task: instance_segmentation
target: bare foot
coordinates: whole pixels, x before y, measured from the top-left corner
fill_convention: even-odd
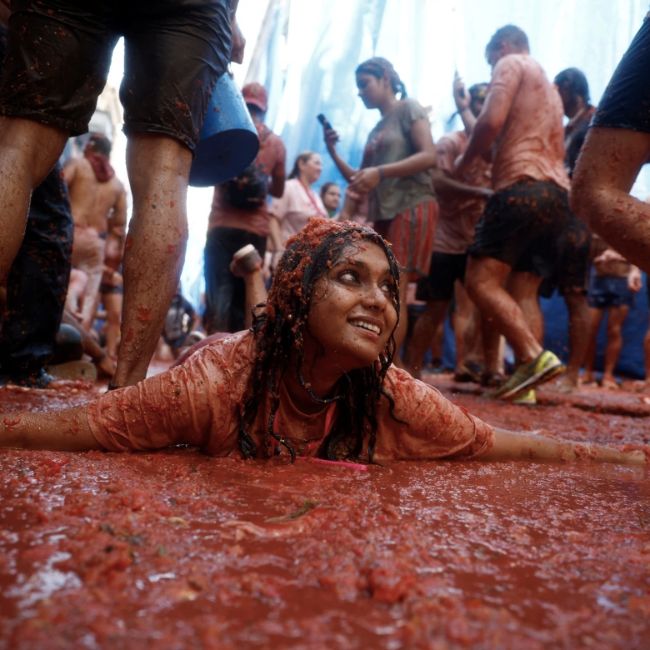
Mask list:
[[[565,394],[569,394],[575,391],[579,388],[580,383],[579,379],[563,374],[552,384],[552,388],[554,388],[557,392]]]
[[[616,390],[620,389],[618,384],[613,377],[603,377],[600,384],[602,388]]]

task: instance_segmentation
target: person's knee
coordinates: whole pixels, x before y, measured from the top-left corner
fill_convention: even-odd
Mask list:
[[[480,304],[483,298],[487,293],[492,279],[489,273],[480,262],[478,260],[470,262],[466,270],[465,283],[465,287],[469,296],[475,303]]]
[[[64,130],[28,119],[7,116],[0,118],[0,151],[4,160],[31,181],[32,188],[38,186],[53,167],[64,148],[68,135]]]

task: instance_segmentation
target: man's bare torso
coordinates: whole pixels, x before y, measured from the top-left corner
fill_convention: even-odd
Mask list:
[[[99,233],[104,233],[108,231],[108,220],[123,198],[124,190],[122,183],[115,177],[103,183],[97,180],[91,164],[84,158],[78,158],[67,164],[64,173],[68,186],[72,213],[75,227],[86,228],[91,227]]]

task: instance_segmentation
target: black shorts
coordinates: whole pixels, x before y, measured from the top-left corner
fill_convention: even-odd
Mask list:
[[[0,83],[0,114],[30,119],[78,135],[86,132],[99,95],[105,84],[114,46],[121,35],[125,40],[124,76],[120,90],[120,98],[124,107],[124,133],[153,133],[170,136],[194,149],[213,87],[226,69],[230,57],[231,39],[228,0],[22,0],[13,0],[5,62]]]
[[[600,309],[606,309],[610,307],[616,307],[625,306],[633,308],[635,304],[635,293],[628,287],[628,281],[626,277],[606,276],[598,276],[594,273],[591,278],[589,287],[588,298],[588,303],[590,307]]]
[[[476,227],[475,240],[467,252],[474,257],[490,257],[506,263],[515,271],[533,273],[543,278],[551,277],[557,263],[558,239],[570,216],[567,191],[552,182],[528,180],[522,180],[496,193],[488,200],[483,214]]]
[[[105,283],[101,283],[100,286],[99,293],[102,295],[118,295],[123,294],[123,286],[116,286],[111,284]]]
[[[620,128],[650,133],[650,85],[648,81],[650,77],[650,17],[646,17],[641,28],[637,33],[614,73],[598,106],[592,125],[599,127]]]
[[[431,257],[430,271],[427,277],[418,280],[416,294],[416,299],[424,301],[449,301],[453,298],[455,281],[464,282],[467,254],[453,254],[434,252]]]
[[[558,254],[556,266],[552,276],[544,281],[540,288],[540,294],[545,297],[550,297],[556,287],[561,295],[574,293],[586,294],[589,282],[589,275],[591,240],[591,233],[584,223],[571,214],[560,234],[558,241]]]

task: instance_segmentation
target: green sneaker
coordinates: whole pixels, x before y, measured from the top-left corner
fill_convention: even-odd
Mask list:
[[[537,404],[536,397],[536,393],[535,389],[529,389],[525,392],[521,393],[516,397],[512,400],[512,404],[522,405],[527,406],[534,406]]]
[[[521,364],[507,381],[498,389],[493,394],[494,397],[511,400],[527,390],[546,382],[564,371],[564,367],[556,355],[552,351],[545,350],[534,360],[525,364]]]

